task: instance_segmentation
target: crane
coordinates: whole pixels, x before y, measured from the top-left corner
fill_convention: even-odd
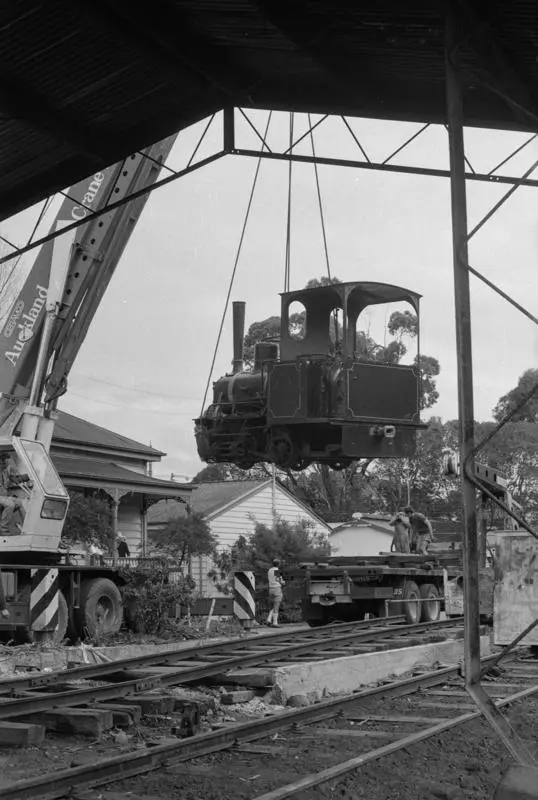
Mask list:
[[[33,640],[64,640],[69,622],[79,619],[81,628],[96,608],[96,595],[100,590],[121,604],[114,571],[96,570],[64,564],[59,545],[70,498],[49,455],[59,398],[66,391],[68,376],[94,316],[148,198],[146,194],[94,219],[91,212],[104,209],[112,198],[114,202],[154,183],[177,137],[171,136],[95,174],[69,189],[57,213],[51,230],[60,230],[75,221],[89,218],[87,223],[43,244],[12,304],[0,334],[0,564],[2,585],[9,615],[0,617],[0,630],[13,627],[28,634]]]

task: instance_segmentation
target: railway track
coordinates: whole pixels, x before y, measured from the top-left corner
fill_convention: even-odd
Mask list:
[[[255,800],[282,800],[300,795],[311,798],[316,787],[329,782],[336,782],[367,764],[477,719],[481,716],[466,696],[458,666],[439,669],[352,694],[323,701],[312,706],[273,714],[269,717],[232,725],[190,738],[168,742],[156,747],[105,758],[94,764],[67,769],[0,787],[0,797],[4,800],[50,800],[70,796],[74,786],[78,790],[121,782],[113,797],[137,797],[174,796],[179,784],[186,797],[202,796],[207,799],[245,797]],[[500,707],[510,705],[538,694],[538,661],[521,662],[513,657],[493,681],[487,683],[489,694]],[[237,789],[242,770],[237,759],[248,760],[247,774],[258,770],[257,781],[251,792],[238,794]],[[191,772],[184,762],[216,754],[220,759]],[[337,744],[330,753],[316,749],[316,742],[332,742]],[[493,662],[494,656],[483,660],[484,665]],[[155,794],[154,782],[158,780],[158,795]],[[387,711],[388,700],[394,706]],[[313,761],[318,768],[311,771]],[[292,774],[293,780],[284,780]]]
[[[290,633],[285,631],[264,637],[253,636],[235,641],[206,645],[188,650],[182,649],[125,659],[104,664],[79,667],[62,672],[16,677],[0,682],[0,720],[9,720],[54,710],[99,704],[142,695],[168,687],[197,682],[244,668],[287,664],[305,659],[311,661],[408,646],[423,643],[446,631],[457,632],[461,627],[460,621],[448,620],[429,623],[403,624],[400,617],[336,625]],[[81,686],[81,682],[92,683]]]

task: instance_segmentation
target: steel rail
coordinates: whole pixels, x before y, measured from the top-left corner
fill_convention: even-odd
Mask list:
[[[79,667],[30,677],[20,676],[0,681],[0,696],[12,690],[49,686],[55,683],[76,680],[98,679],[107,675],[143,666],[164,665],[178,661],[203,660],[203,656],[241,649],[254,645],[261,647],[268,643],[299,637],[309,639],[313,642],[317,639],[330,641],[333,635],[339,635],[343,631],[349,629],[359,631],[377,627],[389,629],[404,622],[405,616],[401,616],[349,623],[341,623],[292,633],[284,630],[280,632],[261,637],[252,636],[185,648],[179,648],[162,652],[131,657],[104,663]]]
[[[268,648],[266,652],[235,656],[207,664],[179,669],[153,677],[146,677],[95,687],[77,689],[54,693],[38,693],[10,700],[2,699],[0,706],[0,719],[4,720],[63,707],[73,707],[132,695],[150,690],[199,680],[221,674],[235,668],[258,665],[268,662],[304,654],[333,649],[333,645],[357,642],[365,642],[380,637],[379,629],[348,633],[317,642],[310,642],[272,649]],[[395,626],[382,632],[386,636],[391,636],[456,626],[452,620],[428,623],[418,623],[414,625]]]
[[[150,748],[141,752],[126,753],[106,759],[94,764],[58,771],[35,778],[21,780],[0,788],[0,800],[55,800],[64,796],[75,788],[98,786],[149,772],[170,760],[184,761],[232,747],[235,743],[255,740],[296,724],[311,724],[332,718],[348,705],[368,699],[401,696],[432,687],[460,674],[460,667],[456,665],[351,694],[323,701],[312,706],[281,712],[272,716],[234,725],[218,730]],[[482,660],[484,666],[493,661],[491,656]]]
[[[437,735],[458,726],[474,720],[482,716],[482,711],[476,710],[456,717],[421,730],[363,754],[328,768],[317,773],[313,773],[301,779],[258,796],[252,800],[286,800],[297,795],[307,789],[317,786],[344,775],[366,764]],[[538,683],[495,703],[497,708],[503,707],[531,696],[538,692]]]

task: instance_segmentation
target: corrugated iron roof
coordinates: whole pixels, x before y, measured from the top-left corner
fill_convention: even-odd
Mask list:
[[[443,4],[435,0],[307,0],[164,0],[134,4],[124,0],[67,1],[13,0],[0,6],[0,219],[228,105],[399,119],[445,122]],[[452,0],[462,45],[465,124],[530,130],[536,128],[538,72],[538,4],[529,0]]]
[[[62,411],[55,425],[53,444],[79,444],[88,445],[103,449],[123,451],[139,454],[150,460],[160,459],[165,453],[116,433],[92,423]]]
[[[191,492],[193,487],[187,484],[181,484],[171,481],[162,480],[147,476],[111,462],[75,457],[62,456],[57,454],[53,454],[53,461],[66,486],[75,485],[71,482],[76,479],[77,485],[83,480],[85,486],[95,486],[115,484],[136,487],[137,491],[166,498],[177,498]]]

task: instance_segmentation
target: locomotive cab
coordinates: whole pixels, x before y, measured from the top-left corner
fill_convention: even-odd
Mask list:
[[[324,463],[338,470],[357,458],[408,457],[414,453],[417,428],[425,427],[420,422],[420,375],[416,364],[404,365],[397,363],[397,358],[388,359],[383,347],[381,356],[366,346],[368,339],[357,325],[362,313],[369,307],[404,302],[412,307],[418,348],[419,295],[406,289],[386,284],[350,281],[281,294],[281,326],[279,343],[258,343],[252,371],[243,369],[242,348],[244,328],[244,303],[240,314],[238,304],[234,304],[234,372],[215,382],[213,403],[196,423],[196,434],[201,460],[231,462],[247,468],[257,462],[272,462],[284,468],[302,469],[312,463]],[[292,313],[295,305],[300,305],[302,313]]]

